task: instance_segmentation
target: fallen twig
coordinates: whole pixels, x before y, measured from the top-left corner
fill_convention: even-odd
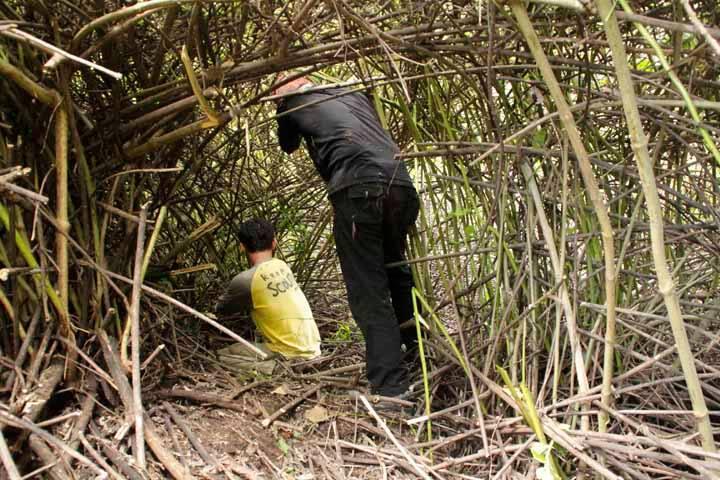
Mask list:
[[[72,449],[65,443],[42,429],[37,427],[34,423],[26,419],[17,417],[0,409],[0,418],[4,422],[21,429],[29,431],[41,438],[47,442],[52,444],[80,462],[89,467],[99,475],[103,480],[108,475],[94,463],[84,456]]]
[[[210,404],[240,412],[245,412],[246,408],[237,402],[216,395],[193,391],[176,389],[169,390],[161,390],[153,392],[154,395],[165,398],[177,398],[190,400],[205,404]]]
[[[357,397],[375,420],[390,441],[396,446],[403,456],[410,464],[418,475],[422,478],[428,480],[432,477],[427,472],[417,464],[405,447],[403,447],[387,426],[385,422],[379,417],[370,403],[364,395],[358,395]]]
[[[297,406],[305,400],[325,386],[326,385],[322,383],[312,387],[307,390],[300,396],[294,399],[281,407],[261,422],[262,426],[267,427],[283,415]]]
[[[103,438],[93,424],[90,424],[90,430],[96,440],[96,442],[110,461],[114,464],[127,479],[132,480],[144,480],[143,476],[126,461],[121,453]]]
[[[77,432],[77,441],[82,444],[87,453],[100,465],[104,468],[107,473],[115,480],[124,480],[125,478],[118,473],[90,444],[82,432]]]
[[[172,405],[167,402],[163,402],[163,407],[171,417],[173,421],[183,432],[204,461],[219,470],[224,471],[229,478],[234,478],[234,476],[222,466],[214,456],[210,454],[187,424],[178,413]]]
[[[133,395],[132,390],[122,368],[117,354],[115,345],[102,330],[98,334],[104,357],[117,386],[120,397],[125,407],[126,412],[133,412]],[[164,446],[164,441],[157,433],[151,420],[145,415],[143,421],[145,440],[150,448],[172,476],[178,480],[186,480],[189,478],[183,467],[178,462],[171,453]]]
[[[4,437],[1,430],[0,433],[0,457],[10,480],[20,480],[21,478],[19,472],[10,452]]]

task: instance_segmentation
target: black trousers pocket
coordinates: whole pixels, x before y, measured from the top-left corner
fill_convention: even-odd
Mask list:
[[[378,224],[383,222],[383,205],[385,192],[387,187],[382,184],[361,184],[348,187],[347,192],[347,198],[352,210],[352,222],[360,224]]]

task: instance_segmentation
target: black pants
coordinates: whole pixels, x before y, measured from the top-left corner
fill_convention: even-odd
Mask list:
[[[366,347],[367,377],[373,392],[381,395],[394,396],[404,392],[407,387],[407,379],[402,365],[403,355],[402,347],[403,341],[399,324],[413,317],[411,290],[413,286],[413,278],[409,266],[386,268],[384,264],[404,260],[408,231],[417,219],[419,208],[418,196],[414,188],[372,183],[352,186],[331,195],[330,199],[334,209],[334,235],[351,311],[365,339]]]

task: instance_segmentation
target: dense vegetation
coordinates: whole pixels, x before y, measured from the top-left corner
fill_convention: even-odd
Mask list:
[[[125,341],[120,350],[147,358],[178,324],[188,337],[205,329],[195,315],[210,309],[225,280],[245,266],[232,228],[245,217],[264,216],[278,225],[281,252],[315,304],[325,334],[346,328],[336,309],[343,290],[331,237],[331,214],[321,181],[303,151],[288,157],[277,146],[274,104],[268,97],[279,71],[309,74],[319,83],[342,83],[368,92],[416,178],[424,204],[411,255],[424,322],[432,330],[424,346],[423,400],[427,413],[458,405],[458,409],[420,427],[428,448],[442,443],[442,454],[429,457],[439,471],[484,476],[506,464],[525,472],[534,464],[571,473],[579,466],[609,478],[708,478],[720,468],[715,446],[720,426],[720,321],[720,170],[720,33],[717,0],[499,2],[453,0],[445,2],[270,1],[100,0],[0,0],[0,261],[3,267],[0,300],[1,421],[24,428],[44,417],[43,406],[62,385],[86,385],[102,356],[98,331]],[[159,354],[169,363],[188,354],[175,342]],[[528,450],[532,441],[551,446],[534,462]],[[13,454],[29,437],[11,431]],[[128,334],[134,321],[138,326],[135,349]],[[192,307],[178,310],[163,294]],[[140,294],[141,281],[154,289]],[[531,430],[510,432],[517,423]]]

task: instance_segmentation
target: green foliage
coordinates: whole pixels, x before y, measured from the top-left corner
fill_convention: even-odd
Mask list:
[[[361,338],[361,336],[354,323],[344,322],[337,322],[337,329],[333,335],[333,340],[341,342],[346,342],[355,341]]]

